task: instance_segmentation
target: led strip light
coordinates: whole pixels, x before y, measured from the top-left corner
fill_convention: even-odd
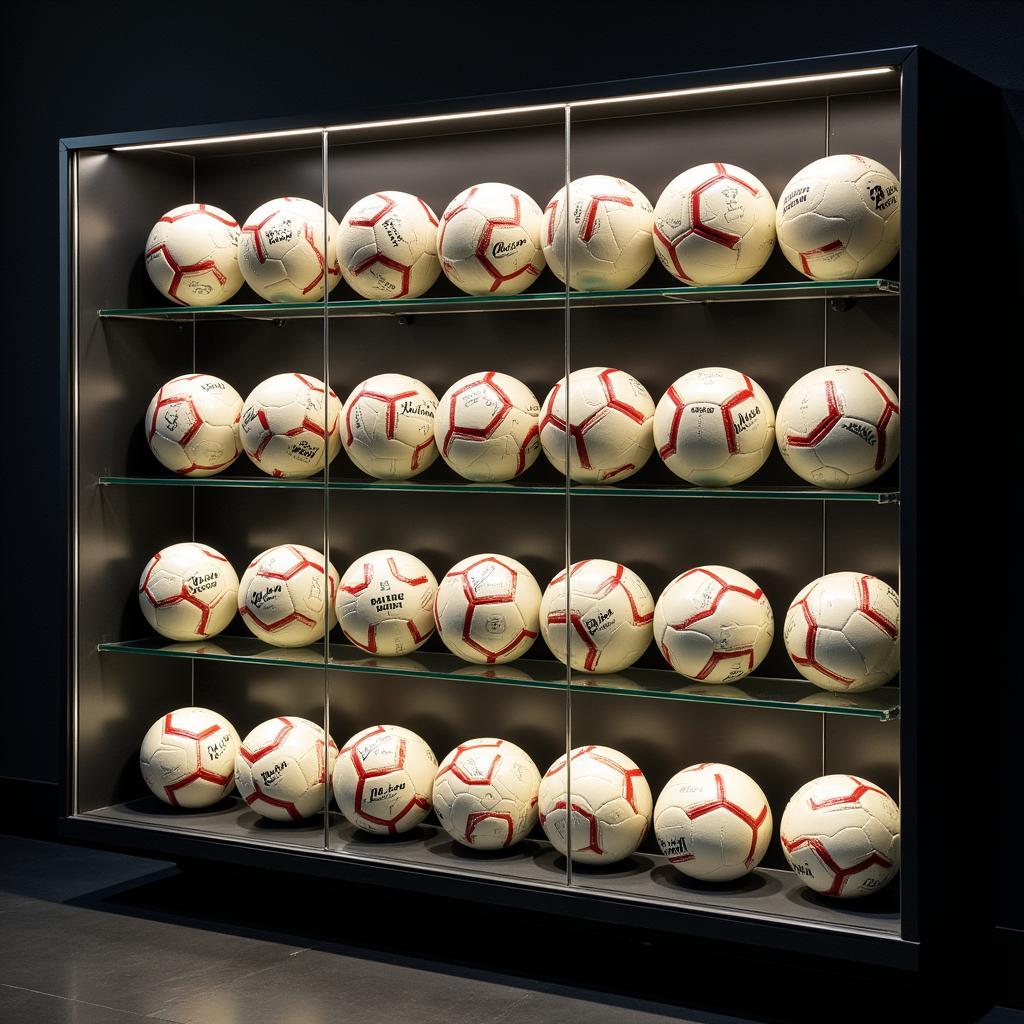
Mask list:
[[[361,122],[348,124],[178,140],[163,142],[131,144],[112,147],[116,152],[220,144],[224,143],[315,135],[323,132],[338,133],[384,128],[417,126],[520,114],[558,111],[566,108],[575,109],[636,102],[735,92],[745,90],[781,87],[892,74],[897,69],[887,66],[849,71],[757,80],[735,83],[574,101],[567,104],[555,103],[509,107],[428,116]]]

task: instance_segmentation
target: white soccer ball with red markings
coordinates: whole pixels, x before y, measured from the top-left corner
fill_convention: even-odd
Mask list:
[[[654,249],[662,265],[678,280],[690,285],[719,285],[740,284],[748,280],[765,265],[774,247],[776,208],[771,196],[764,184],[751,173],[735,165],[716,162],[691,167],[673,179],[660,196],[654,210]]]
[[[461,192],[449,204],[441,216],[437,242],[438,254],[443,272],[459,289],[471,295],[517,294],[531,285],[546,265],[540,239],[542,213],[535,201],[520,189],[501,183],[488,182],[475,185]]]
[[[183,542],[161,549],[147,563],[140,578],[139,599],[141,610],[149,625],[161,635],[176,641],[199,640],[217,635],[225,629],[235,615],[239,581],[234,569],[222,554],[210,546],[193,542]]]
[[[451,386],[439,401],[434,428],[436,445],[444,461],[463,478],[479,482],[507,481],[517,477],[533,464],[540,451],[538,424],[539,405],[532,391],[516,378],[496,371],[481,371],[462,378]]]
[[[252,810],[264,817],[277,821],[299,821],[321,812],[324,807],[325,789],[335,765],[337,750],[335,743],[317,723],[295,716],[281,716],[261,723],[246,736],[235,759],[235,780],[239,793]]]
[[[319,301],[339,283],[341,275],[336,253],[337,222],[330,212],[326,214],[327,238],[325,246],[325,212],[319,204],[302,198],[282,197],[265,203],[252,212],[242,226],[238,249],[238,261],[245,280],[261,297],[272,303]]]
[[[324,556],[314,549],[298,544],[283,544],[266,550],[253,559],[243,574],[238,589],[238,608],[246,625],[255,636],[269,644],[280,647],[298,647],[315,642],[324,636],[325,624],[328,632],[337,622],[334,605],[339,579],[336,569],[329,561],[325,576]]]
[[[534,577],[522,563],[508,556],[489,553],[470,556],[456,563],[440,581],[434,607],[434,616],[439,636],[450,651],[466,661],[481,664],[499,664],[515,660],[530,650],[538,634],[541,591]]]
[[[682,770],[671,778],[660,794],[654,808],[653,829],[661,851],[675,868],[685,875],[706,881],[728,881],[742,877],[757,867],[766,853],[772,836],[773,822],[771,811],[763,791],[749,775],[727,764],[701,763]]]
[[[852,898],[870,895],[885,887],[900,869],[900,813],[895,801],[881,788],[862,778],[852,775],[829,775],[809,781],[792,796],[783,813],[780,826],[780,839],[785,857],[804,885],[819,893],[840,898]]]
[[[409,479],[421,473],[433,463],[438,454],[434,436],[435,419],[438,403],[434,391],[417,379],[399,373],[383,373],[365,380],[353,389],[342,409],[342,435],[345,450],[355,465],[368,476],[388,480]]]
[[[422,822],[430,812],[433,783],[437,768],[436,758],[428,744],[412,730],[392,725],[377,725],[366,728],[349,739],[341,749],[333,774],[333,788],[338,807],[351,824],[367,832],[392,835],[407,832]]]
[[[855,572],[835,572],[812,581],[797,594],[787,612],[783,633],[786,649],[794,665],[804,678],[826,690],[849,693],[874,689],[890,681],[899,670],[899,596],[896,590],[877,577]]]
[[[477,849],[496,850],[511,847],[528,835],[538,820],[537,806],[540,774],[534,762],[524,750],[507,740],[495,738],[478,738],[462,742],[442,760],[433,783],[432,802],[435,813],[443,828],[460,844]]]
[[[372,654],[389,657],[407,655],[422,646],[434,630],[433,605],[438,584],[431,570],[416,556],[400,550],[382,549],[367,553],[350,565],[340,580],[335,604],[337,618],[347,639],[356,646]]]
[[[752,673],[768,653],[774,633],[772,609],[760,586],[748,576],[730,567],[711,565],[690,569],[676,577],[658,597],[653,619],[654,637],[663,657],[674,670],[690,679],[710,683],[733,683]]]
[[[782,192],[777,210],[776,227],[780,247],[789,262],[806,277],[817,280],[832,280],[869,277],[883,270],[895,256],[899,247],[900,217],[900,185],[898,177],[876,160],[859,155],[843,154],[823,158],[813,162],[797,173]]]
[[[337,239],[337,254],[344,280],[365,299],[405,299],[421,296],[434,284],[440,272],[440,264],[437,257],[437,236],[438,220],[432,209],[419,197],[400,191],[380,191],[364,197],[352,206],[341,219]]]
[[[572,861],[587,864],[612,864],[631,856],[640,845],[651,823],[653,802],[649,784],[639,768],[627,755],[608,747],[591,745],[575,748],[570,752],[568,778],[564,754],[551,766],[541,780],[538,797],[539,819],[546,836],[558,852],[564,855],[570,852]]]
[[[572,372],[569,377],[568,415],[566,409],[566,379],[562,378],[547,395],[542,407],[539,426],[541,446],[550,462],[561,472],[565,472],[566,431],[569,433],[569,475],[579,483],[616,483],[634,475],[646,462],[654,449],[653,424],[655,405],[646,388],[635,378],[623,371],[606,367],[590,367]]]
[[[207,373],[178,376],[164,384],[154,396],[148,407],[145,422],[147,440],[151,450],[163,466],[181,475],[199,477],[215,475],[232,464],[241,452],[239,425],[243,403],[241,397],[229,383]]]
[[[576,179],[570,183],[568,211],[565,186],[554,195],[545,208],[542,238],[545,259],[559,280],[565,282],[565,236],[567,219],[569,234],[569,283],[573,289],[584,291],[629,288],[646,273],[655,258],[652,237],[655,210],[644,194],[634,186],[621,178],[598,174]]]
[[[887,471],[898,455],[900,432],[899,404],[895,392],[876,374],[854,366],[838,365],[811,371],[791,386],[778,408],[775,427],[777,441],[781,454],[791,469],[804,480],[820,487],[853,488],[872,482]]]
[[[570,576],[571,596],[567,603],[565,570],[553,579],[543,594],[540,609],[540,626],[545,642],[554,655],[564,663],[568,651],[571,667],[579,671],[604,674],[616,672],[631,666],[649,646],[653,634],[654,598],[640,577],[622,564],[602,559],[590,559],[573,563]]]
[[[328,387],[326,407],[324,383],[311,375],[293,372],[274,375],[257,385],[245,400],[240,417],[240,437],[243,449],[256,467],[274,477],[307,477],[323,469],[326,454],[327,463],[333,461],[341,447],[340,416],[342,404],[333,390]]]
[[[153,723],[142,741],[140,752],[140,771],[149,789],[162,801],[176,807],[190,809],[209,807],[215,804],[234,789],[234,770],[239,741],[236,731],[229,721],[217,712],[199,707],[186,707],[169,712]]]
[[[164,296],[179,305],[204,306],[220,304],[231,298],[243,284],[243,274],[238,262],[239,225],[231,215],[211,204],[191,203],[169,210],[155,224],[147,240],[145,252],[145,265],[151,281]]]
[[[775,438],[775,415],[771,401],[759,384],[746,374],[722,367],[707,367],[691,371],[678,379],[670,386],[657,405],[653,423],[655,448],[666,465],[679,477],[698,486],[720,487],[740,483],[759,470],[770,454]]]

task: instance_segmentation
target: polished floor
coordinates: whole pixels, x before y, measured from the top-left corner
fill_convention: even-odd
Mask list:
[[[904,978],[890,979],[867,1000],[850,999],[850,980],[813,975],[794,963],[766,970],[735,958],[705,957],[689,946],[662,947],[645,938],[501,913],[470,904],[450,905],[371,890],[358,891],[257,874],[211,874],[144,859],[0,835],[0,1023],[7,1024],[131,1024],[142,1019],[179,1024],[306,1024],[323,1021],[359,1024],[576,1024],[727,1024],[744,1021],[819,1021],[830,990],[828,1022],[912,1020],[919,995]],[[962,1014],[949,1004],[942,1019],[1023,1024],[1024,1015],[964,1008]]]

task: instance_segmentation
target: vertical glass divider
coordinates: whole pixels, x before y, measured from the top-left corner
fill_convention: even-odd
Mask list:
[[[323,491],[323,532],[322,545],[324,580],[323,685],[322,711],[324,738],[324,766],[325,778],[322,813],[324,852],[330,850],[330,802],[332,794],[332,776],[330,758],[330,681],[329,676],[330,640],[330,620],[334,597],[331,586],[329,541],[330,537],[329,515],[330,505],[329,468],[330,433],[329,428],[331,387],[330,383],[329,310],[329,222],[328,133],[324,129],[321,133],[321,201],[323,216],[324,269],[322,315],[322,377],[324,388],[323,410],[324,446],[324,462],[322,471]]]
[[[564,110],[564,184],[565,189],[563,249],[564,285],[564,340],[565,410],[564,452],[565,520],[566,608],[565,657],[566,677],[565,726],[566,844],[566,885],[573,885],[571,771],[572,732],[571,591],[571,469],[570,390],[571,350],[571,304],[570,295],[571,267],[571,247],[569,243],[571,163],[571,104],[566,104]]]

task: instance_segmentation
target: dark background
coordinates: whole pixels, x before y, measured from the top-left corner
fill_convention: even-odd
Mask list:
[[[0,686],[5,727],[0,745],[0,782],[31,779],[37,802],[55,808],[54,785],[60,774],[61,631],[64,620],[64,519],[58,473],[57,139],[61,137],[321,112],[369,115],[372,106],[702,69],[918,43],[1002,88],[1001,132],[990,153],[962,152],[955,123],[949,125],[949,163],[935,171],[949,178],[950,208],[933,213],[950,218],[950,282],[935,282],[936,302],[945,286],[977,288],[979,337],[929,339],[951,370],[963,343],[1000,344],[1021,288],[1020,240],[1024,232],[1022,133],[1024,129],[1024,2],[759,2],[736,0],[710,5],[683,2],[462,4],[272,3],[254,0],[247,4],[157,5],[38,2],[7,5],[3,30],[3,273],[4,419],[9,425],[3,450],[9,537],[4,545],[5,591],[21,603],[21,615],[8,610],[10,656]],[[983,747],[950,752],[950,769],[976,773],[979,787],[999,779],[1007,808],[997,843],[951,806],[951,842],[970,842],[978,847],[978,879],[950,879],[950,885],[979,884],[979,899],[990,899],[995,923],[1024,929],[1024,904],[1011,834],[1020,715],[1019,663],[986,647],[1015,640],[1012,622],[991,631],[978,621],[979,639],[964,639],[958,655],[967,674],[957,685],[942,679],[974,725]],[[971,564],[962,537],[956,537],[954,574]],[[1005,155],[1009,160],[1009,191],[991,171]],[[1004,360],[998,351],[985,374],[999,375]],[[985,568],[998,573],[1001,561],[981,553]],[[1011,332],[1018,344],[1022,334],[1015,316]],[[988,608],[992,625],[1006,612]]]

